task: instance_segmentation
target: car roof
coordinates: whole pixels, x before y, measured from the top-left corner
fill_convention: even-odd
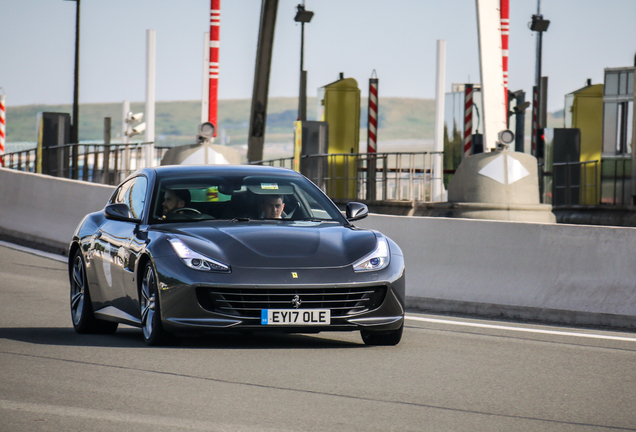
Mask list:
[[[213,175],[217,176],[232,175],[274,175],[281,176],[300,177],[300,174],[290,169],[284,168],[256,165],[170,165],[151,168],[147,168],[141,171],[149,170],[154,171],[155,175],[160,178],[187,175]]]

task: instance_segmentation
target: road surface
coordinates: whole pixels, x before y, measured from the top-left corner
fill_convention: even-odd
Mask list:
[[[140,330],[122,325],[115,335],[76,335],[71,327],[67,273],[64,262],[9,248],[0,244],[0,431],[306,431],[636,431],[636,334],[409,313],[404,338],[397,347],[366,347],[357,333],[322,333],[318,335],[224,335],[185,340],[177,347],[157,348],[144,346]]]

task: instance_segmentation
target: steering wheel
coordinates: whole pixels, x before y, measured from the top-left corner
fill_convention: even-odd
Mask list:
[[[183,208],[179,208],[174,210],[172,213],[185,212],[191,212],[196,214],[201,215],[201,212],[196,209],[192,208],[184,207]]]

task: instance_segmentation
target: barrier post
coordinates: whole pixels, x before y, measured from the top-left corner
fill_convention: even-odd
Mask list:
[[[0,167],[4,166],[4,158],[3,156],[5,152],[5,125],[6,113],[5,96],[3,90],[1,95],[0,93]]]
[[[220,0],[211,0],[210,21],[210,41],[209,45],[210,49],[209,62],[209,87],[208,108],[209,110],[208,121],[214,125],[215,129],[213,137],[216,137],[218,129],[218,90],[219,68],[220,29]]]
[[[377,148],[377,130],[378,96],[378,89],[379,81],[375,70],[373,70],[372,76],[369,80],[368,115],[367,166],[367,194],[366,199],[372,201],[376,201],[376,174],[377,162],[376,158]]]
[[[464,157],[469,157],[472,153],[472,122],[473,100],[473,84],[465,84],[465,106],[464,129]]]
[[[504,97],[506,114],[506,118],[508,118],[507,108],[508,110],[508,67],[509,33],[509,0],[500,0],[500,20],[501,28],[502,50],[502,63],[503,75]]]

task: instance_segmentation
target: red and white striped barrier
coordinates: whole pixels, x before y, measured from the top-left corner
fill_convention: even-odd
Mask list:
[[[502,66],[503,70],[504,96],[506,115],[507,117],[508,103],[508,64],[509,42],[509,0],[500,0],[501,31],[502,45]]]
[[[473,84],[465,84],[465,107],[464,130],[464,157],[470,156],[472,153],[472,122],[473,100]]]
[[[219,68],[220,29],[220,0],[211,0],[210,21],[210,40],[209,44],[210,48],[209,61],[209,89],[208,108],[209,112],[208,119],[215,127],[214,137],[219,127],[217,122],[218,116],[218,90]]]
[[[6,114],[5,95],[1,93],[0,98],[0,156],[5,154],[5,124]],[[0,166],[4,166],[4,158],[0,157]]]
[[[368,111],[368,138],[367,153],[377,153],[377,123],[378,101],[378,78],[369,78],[369,88]]]

